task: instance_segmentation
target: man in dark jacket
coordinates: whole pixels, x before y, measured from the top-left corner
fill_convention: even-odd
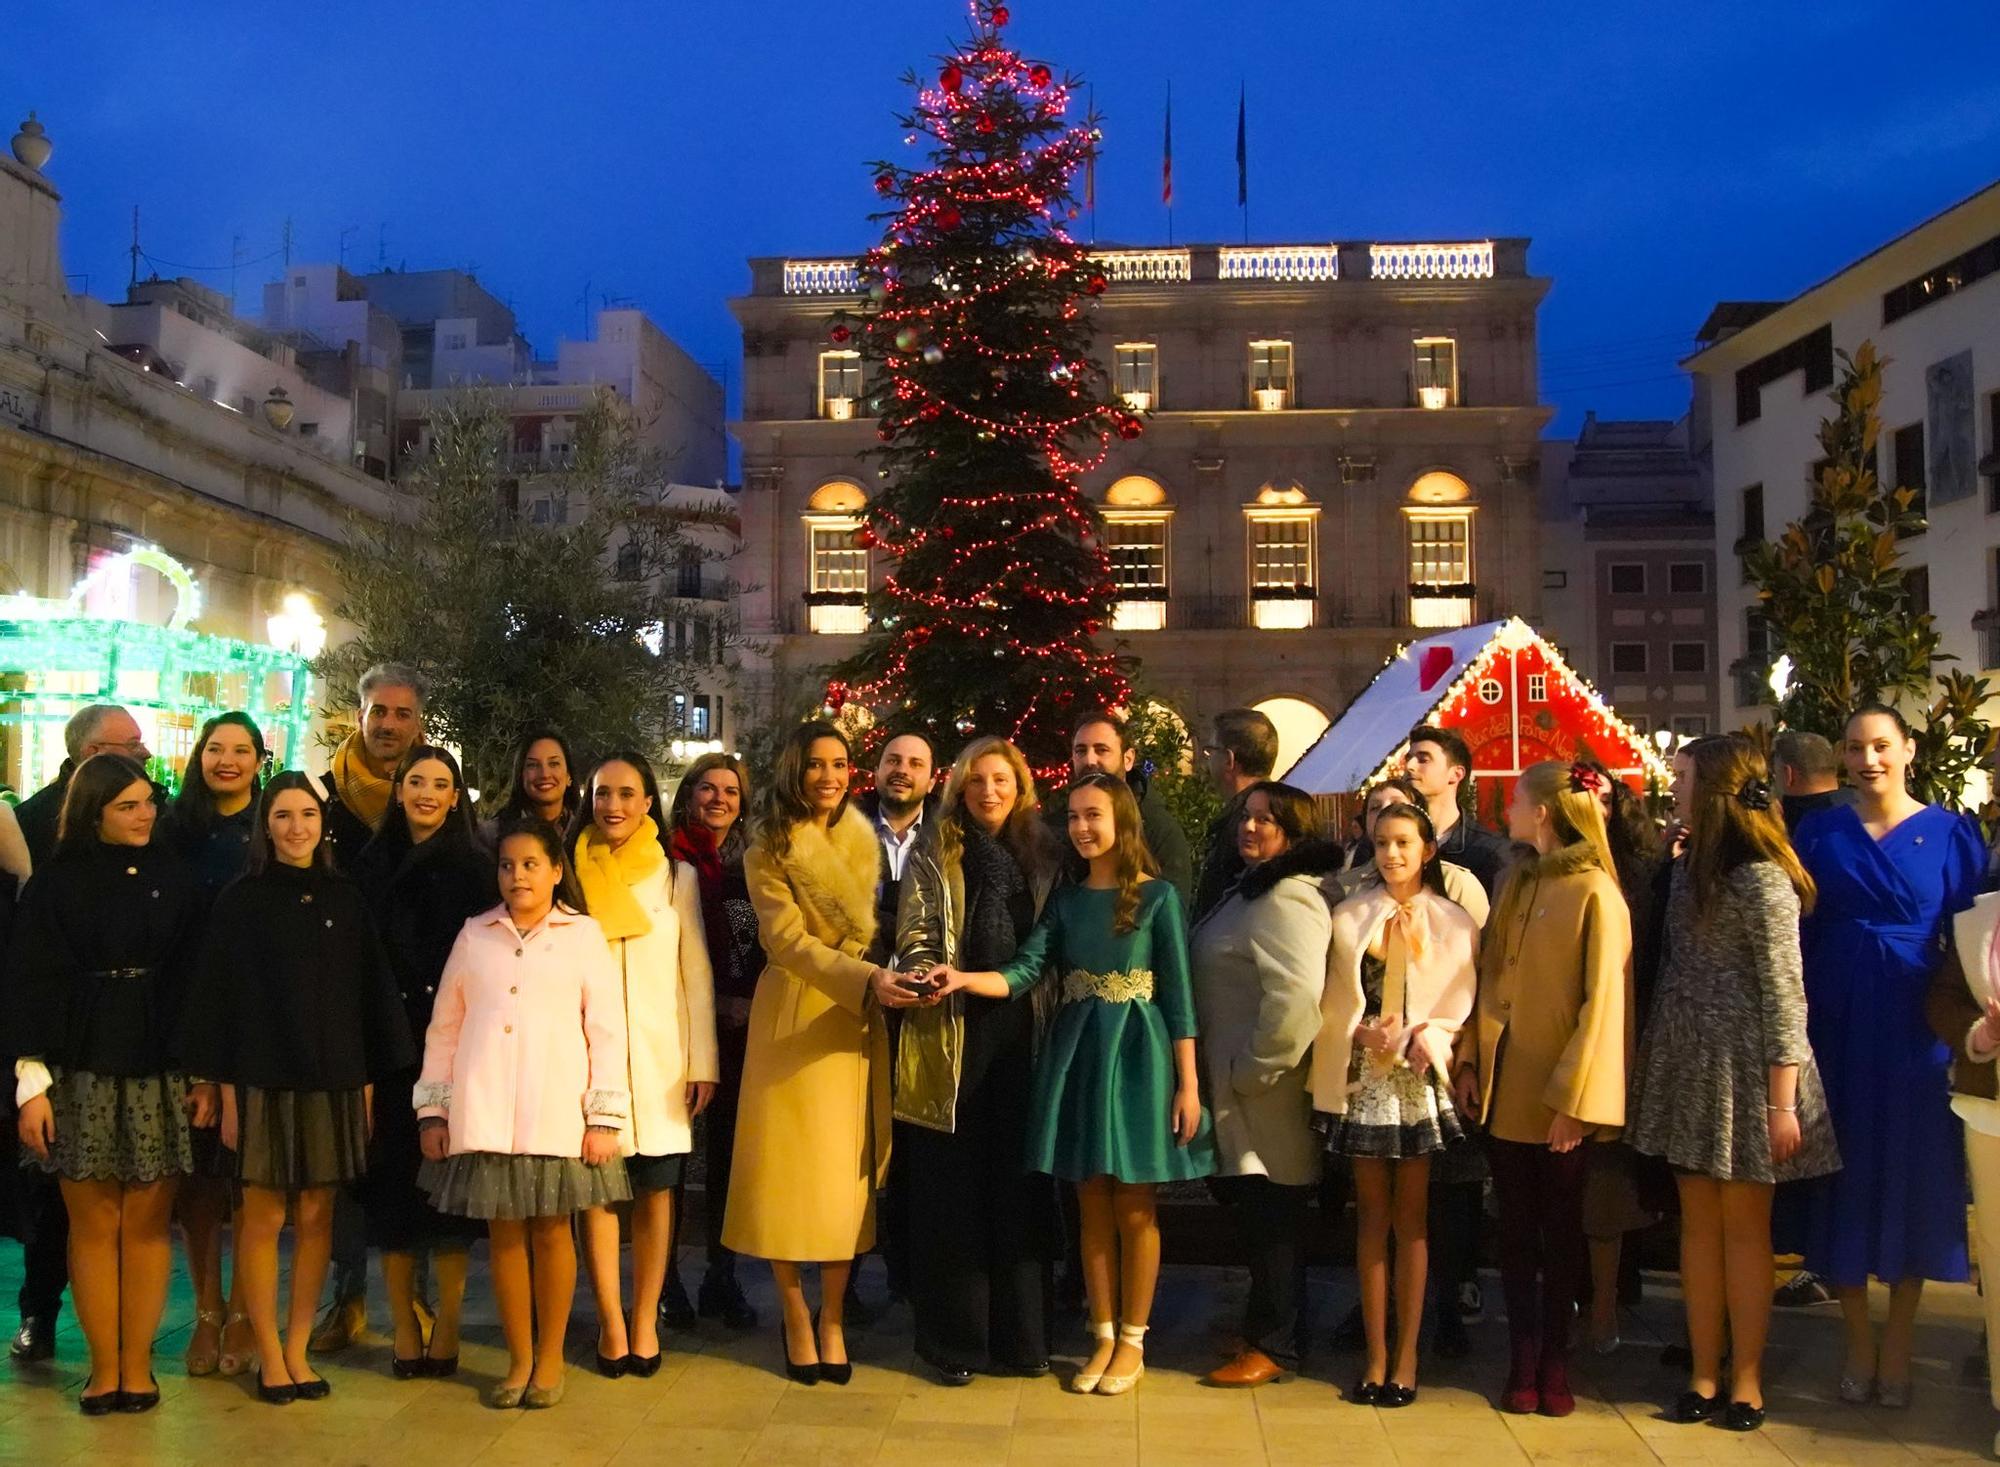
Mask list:
[[[63,1293],[67,1285],[67,1217],[56,1178],[39,1170],[9,1166],[10,1177],[0,1185],[0,1196],[11,1186],[19,1218],[23,1249],[23,1282],[18,1295],[19,1324],[8,1351],[15,1360],[28,1362],[51,1359]],[[53,856],[62,805],[75,769],[95,754],[117,752],[143,765],[152,757],[135,718],[120,705],[92,704],[77,711],[64,727],[65,759],[55,780],[21,803],[15,812],[34,867],[39,868]],[[156,787],[155,803],[164,806],[165,792]]]
[[[334,751],[328,772],[321,776],[321,792],[327,803],[325,837],[337,868],[352,875],[352,863],[380,824],[389,803],[394,772],[409,749],[424,739],[424,712],[429,690],[427,679],[413,668],[393,662],[371,666],[360,678],[357,691],[358,726]]]
[[[918,732],[894,736],[883,747],[873,779],[873,788],[855,799],[856,807],[870,820],[882,848],[881,878],[877,894],[877,936],[868,960],[885,965],[895,951],[897,906],[908,856],[934,809],[935,754],[928,739]]]
[[[1143,775],[1135,771],[1136,751],[1127,743],[1123,724],[1108,712],[1094,712],[1079,720],[1073,731],[1071,746],[1071,778],[1095,771],[1125,777],[1139,803],[1144,838],[1163,875],[1177,890],[1185,912],[1193,897],[1193,857],[1187,837],[1169,810],[1151,790]],[[1065,831],[1067,816],[1066,794],[1059,793],[1049,801],[1049,819],[1060,836]]]
[[[1456,731],[1426,724],[1411,729],[1403,769],[1425,800],[1437,836],[1440,858],[1471,870],[1490,898],[1494,896],[1497,880],[1509,857],[1509,841],[1464,816],[1459,799],[1460,788],[1473,768],[1468,745]]]
[[[1773,739],[1771,760],[1773,780],[1781,792],[1784,819],[1788,830],[1795,832],[1800,821],[1819,810],[1854,802],[1855,792],[1839,785],[1840,760],[1831,743],[1823,736],[1799,730],[1785,730]]]
[[[1196,922],[1221,901],[1243,868],[1235,834],[1243,795],[1254,784],[1272,778],[1278,752],[1278,734],[1270,718],[1254,709],[1234,707],[1215,716],[1213,739],[1202,748],[1204,767],[1225,803],[1207,834],[1190,919]]]

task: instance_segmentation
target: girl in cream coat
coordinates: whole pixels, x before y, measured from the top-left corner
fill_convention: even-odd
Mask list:
[[[1452,1045],[1475,1003],[1479,926],[1472,915],[1444,895],[1435,831],[1423,806],[1397,803],[1379,812],[1371,825],[1375,875],[1333,912],[1330,958],[1311,1079],[1314,1108],[1328,1118],[1328,1150],[1349,1160],[1356,1184],[1357,1265],[1368,1360],[1350,1399],[1359,1404],[1396,1408],[1410,1405],[1416,1397],[1417,1342],[1427,1285],[1429,1180],[1432,1158],[1465,1138],[1449,1092]],[[1399,1337],[1392,1369],[1388,1333],[1389,1240],[1393,1230]]]
[[[587,821],[575,839],[573,865],[587,904],[606,936],[620,978],[627,1033],[633,1110],[627,1128],[632,1191],[633,1296],[628,1320],[621,1301],[618,1220],[608,1207],[595,1207],[583,1216],[588,1270],[600,1322],[596,1364],[599,1374],[651,1376],[659,1367],[658,1317],[673,1229],[673,1201],[692,1142],[691,1123],[713,1095],[718,1072],[712,978],[694,869],[669,859],[654,819],[659,809],[657,784],[644,756],[624,751],[599,761],[585,785]]]

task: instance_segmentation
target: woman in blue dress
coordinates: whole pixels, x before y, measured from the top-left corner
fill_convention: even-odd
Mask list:
[[[1801,927],[1810,1045],[1820,1064],[1843,1171],[1799,1186],[1790,1215],[1809,1270],[1827,1279],[1839,1297],[1847,1332],[1841,1399],[1858,1404],[1875,1392],[1883,1406],[1907,1406],[1915,1319],[1925,1279],[1964,1281],[1968,1275],[1964,1154],[1950,1105],[1947,1050],[1925,1022],[1924,1000],[1954,913],[1972,905],[1987,859],[1977,827],[1968,817],[1918,801],[1906,787],[1915,745],[1904,717],[1892,709],[1872,704],[1855,711],[1846,724],[1844,757],[1858,800],[1808,816],[1794,834],[1798,856],[1818,887],[1819,903]],[[1890,1310],[1877,1352],[1866,1288],[1871,1274],[1890,1286]]]

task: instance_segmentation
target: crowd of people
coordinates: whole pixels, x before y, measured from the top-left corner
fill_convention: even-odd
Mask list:
[[[77,713],[60,778],[0,821],[0,864],[19,887],[0,985],[0,1053],[13,1060],[25,1276],[15,1359],[47,1359],[66,1285],[90,1352],[85,1414],[146,1411],[160,1400],[152,1363],[179,1222],[197,1309],[185,1360],[191,1376],[254,1374],[257,1396],[279,1406],[330,1394],[313,1361],[364,1328],[370,1251],[380,1256],[399,1380],[457,1373],[469,1243],[484,1235],[509,1360],[487,1403],[541,1409],[559,1401],[579,1251],[595,1304],[598,1373],[652,1376],[670,1332],[704,1318],[755,1329],[738,1259],[770,1264],[785,1373],[799,1384],[846,1384],[855,1260],[880,1250],[935,1380],[1047,1375],[1063,1274],[1082,1295],[1089,1351],[1068,1388],[1114,1396],[1139,1384],[1161,1260],[1159,1188],[1204,1179],[1237,1227],[1251,1282],[1238,1344],[1206,1381],[1255,1388],[1299,1371],[1315,1341],[1305,1281],[1314,1220],[1347,1187],[1355,1205],[1357,1404],[1398,1409],[1417,1399],[1422,1352],[1466,1353],[1489,1186],[1510,1346],[1503,1409],[1568,1415],[1572,1334],[1615,1349],[1626,1235],[1678,1210],[1689,1373],[1671,1418],[1757,1428],[1776,1248],[1796,1253],[1839,1299],[1847,1331],[1841,1398],[1906,1406],[1923,1281],[1965,1279],[1967,1155],[1983,1228],[2000,1234],[2000,906],[1976,825],[1910,794],[1911,731],[1892,708],[1858,709],[1839,749],[1810,735],[1704,737],[1679,750],[1666,826],[1593,760],[1536,764],[1515,781],[1502,834],[1465,815],[1469,751],[1449,728],[1413,728],[1400,772],[1366,793],[1354,842],[1327,839],[1313,798],[1273,778],[1277,731],[1251,709],[1220,714],[1201,758],[1226,799],[1198,852],[1142,778],[1118,717],[1094,712],[1075,727],[1068,786],[1044,799],[1019,748],[976,736],[944,767],[921,734],[889,738],[862,796],[849,740],[825,721],[791,729],[767,771],[712,753],[689,767],[667,803],[644,753],[616,750],[583,767],[557,729],[524,732],[506,792],[478,811],[453,753],[424,739],[424,678],[388,664],[362,678],[359,722],[322,777],[270,772],[255,722],[231,712],[202,727],[172,800],[148,779],[139,727],[112,704]],[[678,1207],[695,1145],[703,1147],[706,1268],[691,1297],[677,1268]],[[289,1296],[279,1304],[279,1243],[293,1229]],[[1879,1335],[1867,1304],[1871,1277],[1890,1287]]]

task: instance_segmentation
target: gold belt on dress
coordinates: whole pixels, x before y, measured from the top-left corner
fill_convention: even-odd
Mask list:
[[[1143,1000],[1150,1001],[1154,994],[1154,976],[1149,970],[1126,970],[1103,974],[1077,969],[1066,974],[1063,980],[1063,997],[1066,1002],[1076,1002],[1088,997],[1094,997],[1109,1003],[1120,1003]]]

